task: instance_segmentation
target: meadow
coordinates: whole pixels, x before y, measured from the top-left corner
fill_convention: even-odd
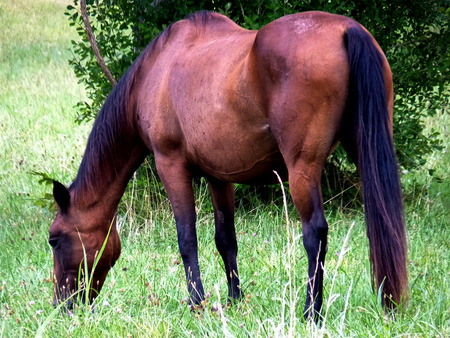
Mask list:
[[[444,148],[429,155],[427,163],[417,171],[402,173],[406,221],[408,229],[408,266],[410,299],[394,320],[386,317],[371,286],[368,246],[362,209],[341,207],[338,196],[324,205],[330,228],[324,287],[324,320],[321,326],[304,322],[302,314],[305,292],[307,261],[301,238],[300,225],[295,209],[288,198],[286,215],[281,192],[265,204],[250,197],[237,208],[236,227],[239,248],[238,261],[245,299],[235,306],[226,307],[226,282],[223,264],[214,243],[213,217],[207,188],[204,181],[198,182],[196,194],[198,211],[199,258],[207,299],[206,309],[200,314],[191,313],[188,306],[183,267],[178,252],[175,224],[167,199],[154,182],[155,178],[147,169],[142,169],[131,181],[119,208],[118,225],[122,241],[122,254],[115,267],[111,270],[100,295],[93,305],[76,307],[70,314],[62,313],[52,305],[52,259],[47,232],[55,213],[49,205],[51,186],[39,183],[37,172],[46,173],[68,185],[75,176],[91,125],[75,123],[75,104],[85,96],[67,61],[70,56],[70,40],[78,38],[74,28],[69,26],[64,12],[69,0],[0,0],[0,215],[0,337],[38,336],[113,337],[197,337],[362,336],[392,337],[397,336],[450,336],[450,162],[449,147],[450,119],[448,107],[426,121],[428,130],[439,130]],[[146,177],[151,181],[144,189],[139,181]]]

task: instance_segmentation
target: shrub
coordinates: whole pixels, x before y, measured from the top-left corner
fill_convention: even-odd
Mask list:
[[[372,33],[386,54],[392,68],[395,89],[394,118],[394,141],[400,165],[405,169],[412,170],[424,164],[426,155],[439,146],[438,133],[424,134],[423,117],[435,114],[445,103],[444,90],[448,88],[449,70],[449,59],[447,49],[450,42],[448,27],[450,10],[447,1],[443,0],[410,3],[404,0],[380,1],[367,0],[353,1],[338,0],[330,2],[326,0],[295,1],[269,0],[237,1],[209,0],[197,1],[165,0],[87,0],[88,11],[95,36],[103,56],[113,76],[118,80],[145,46],[169,24],[197,10],[211,10],[223,13],[242,26],[249,29],[258,29],[267,23],[287,14],[310,10],[322,10],[348,16],[358,21]],[[88,121],[94,118],[112,87],[101,71],[88,42],[78,8],[78,0],[74,0],[74,6],[68,6],[67,14],[71,25],[76,25],[81,41],[73,41],[73,58],[70,62],[79,80],[86,88],[88,100],[78,103],[78,122]],[[351,183],[354,171],[347,161],[343,150],[339,148],[331,157],[327,170],[331,172],[337,167]],[[326,191],[332,195],[344,184],[338,180],[329,180]]]

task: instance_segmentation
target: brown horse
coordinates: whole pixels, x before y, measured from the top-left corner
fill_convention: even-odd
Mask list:
[[[98,294],[110,269],[120,255],[121,247],[115,221],[117,207],[129,179],[148,154],[154,154],[157,170],[170,200],[176,220],[179,248],[183,260],[191,304],[200,304],[204,297],[197,252],[196,222],[192,178],[198,176],[207,177],[214,207],[216,244],[225,264],[230,299],[238,299],[242,295],[236,258],[238,251],[234,223],[234,182],[253,184],[275,182],[274,170],[289,181],[290,193],[302,220],[303,241],[308,257],[308,279],[304,316],[318,318],[322,304],[323,268],[327,245],[328,226],[324,216],[320,180],[325,161],[339,140],[356,163],[362,178],[367,229],[370,245],[370,259],[377,289],[381,287],[387,309],[395,307],[407,294],[406,245],[401,193],[392,137],[393,88],[390,68],[378,44],[362,26],[349,18],[320,12],[311,12],[285,16],[256,31],[247,31],[220,14],[201,11],[171,25],[144,50],[107,98],[95,122],[76,178],[69,189],[55,181],[54,196],[60,209],[50,229],[49,243],[53,247],[55,302],[68,300],[77,289],[79,267],[84,258],[83,246],[90,270],[106,238],[105,248],[95,269],[89,296],[91,301]]]

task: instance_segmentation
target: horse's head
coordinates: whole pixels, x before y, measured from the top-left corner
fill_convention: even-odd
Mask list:
[[[77,296],[84,302],[85,296],[79,296],[89,290],[88,300],[92,301],[100,291],[106,278],[108,272],[120,255],[121,246],[115,223],[115,213],[106,212],[101,204],[81,208],[72,201],[71,194],[66,187],[58,182],[54,182],[53,194],[59,209],[55,219],[49,230],[49,242],[53,250],[54,269],[53,276],[54,294],[53,299],[55,305],[61,302],[67,301],[67,306],[71,306]],[[87,262],[87,277],[85,271]]]

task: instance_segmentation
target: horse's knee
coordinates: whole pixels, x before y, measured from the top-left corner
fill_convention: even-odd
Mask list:
[[[182,258],[186,258],[193,254],[192,253],[197,251],[197,237],[195,225],[196,220],[195,215],[190,217],[183,220],[176,219],[177,229],[177,233],[179,250]]]
[[[181,240],[178,241],[178,245],[180,254],[184,262],[186,262],[190,261],[192,257],[197,255],[197,253],[198,247],[196,237],[195,239],[191,239],[189,240],[185,239]]]
[[[218,250],[221,255],[227,254],[231,252],[232,253],[237,254],[238,247],[237,246],[237,241],[235,235],[233,234],[228,233],[224,231],[216,231],[215,236],[215,240],[216,246]]]

